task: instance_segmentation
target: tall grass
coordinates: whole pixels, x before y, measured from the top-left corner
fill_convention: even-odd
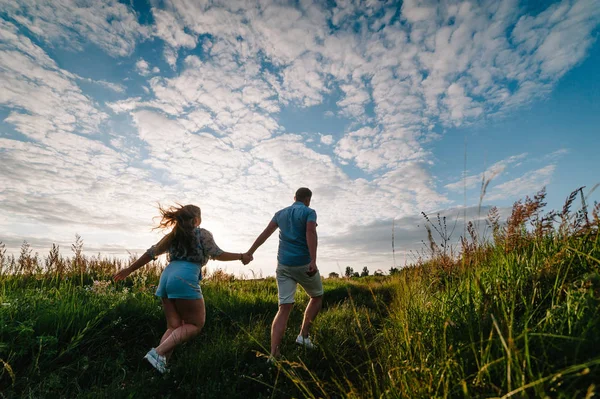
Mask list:
[[[357,344],[352,355],[327,357],[328,367],[338,370],[326,379],[315,377],[309,366],[303,367],[305,375],[298,371],[290,375],[291,379],[315,396],[374,397],[592,397],[600,378],[600,265],[598,238],[600,205],[596,204],[590,216],[583,205],[576,213],[569,210],[582,190],[578,189],[569,196],[561,213],[543,213],[545,195],[544,191],[516,203],[506,223],[501,223],[496,208],[490,211],[488,223],[493,233],[493,241],[480,239],[471,223],[467,228],[469,238],[463,237],[460,257],[454,257],[447,246],[449,234],[443,219],[432,228],[442,240],[437,244],[429,228],[431,259],[405,269],[387,283],[393,288],[393,300],[378,315],[385,315],[380,325],[369,322],[373,312],[367,312],[361,323],[361,309],[354,301],[356,326],[346,333]]]
[[[109,283],[110,274],[127,264],[123,260],[83,256],[81,238],[77,238],[70,257],[63,257],[56,246],[42,259],[24,245],[18,257],[7,256],[3,244],[0,248],[0,397],[70,397],[284,397],[426,398],[435,397],[592,397],[597,389],[600,371],[600,291],[599,206],[570,211],[582,193],[578,190],[568,198],[562,211],[543,213],[545,192],[515,204],[510,218],[503,224],[494,208],[488,215],[492,241],[479,237],[473,225],[467,226],[468,237],[462,237],[459,257],[447,246],[445,222],[440,219],[430,235],[430,257],[391,276],[325,280],[325,304],[313,331],[319,349],[308,352],[293,346],[293,339],[301,323],[301,311],[294,310],[282,350],[284,357],[273,368],[266,365],[270,323],[276,311],[277,289],[273,278],[241,282],[219,271],[202,282],[207,304],[207,326],[198,338],[176,350],[168,376],[159,375],[140,359],[148,348],[155,345],[165,327],[159,303],[153,294],[163,264],[155,263],[120,284]],[[303,308],[308,298],[300,292],[297,297],[298,308]],[[438,233],[443,242],[434,243],[434,233]]]

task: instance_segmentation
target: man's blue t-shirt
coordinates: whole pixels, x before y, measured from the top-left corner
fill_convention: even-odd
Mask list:
[[[294,204],[277,212],[272,219],[278,226],[280,230],[279,239],[278,258],[278,263],[287,266],[300,266],[309,264],[311,260],[306,239],[306,225],[308,221],[314,221],[316,224],[316,212],[312,209],[308,207],[302,202],[296,201]]]

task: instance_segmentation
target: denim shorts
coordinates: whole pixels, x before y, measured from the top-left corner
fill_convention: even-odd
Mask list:
[[[203,296],[199,283],[201,270],[201,266],[195,263],[184,261],[171,261],[167,267],[162,272],[157,290],[155,295],[159,297],[173,299],[201,299]]]
[[[276,271],[276,278],[278,290],[278,300],[279,304],[289,304],[295,302],[295,295],[297,288],[297,284],[300,284],[310,297],[315,297],[322,296],[324,291],[322,284],[321,277],[319,272],[309,277],[306,273],[308,272],[309,264],[300,266],[289,266],[278,264]]]

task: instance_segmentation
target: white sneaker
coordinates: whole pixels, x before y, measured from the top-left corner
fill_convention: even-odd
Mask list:
[[[166,360],[165,356],[161,356],[156,352],[155,348],[152,348],[144,357],[152,366],[162,374],[166,373],[168,370],[166,366]]]
[[[316,346],[313,344],[308,336],[306,338],[301,335],[298,335],[295,342],[299,345],[305,347],[303,348],[311,349],[315,349]]]

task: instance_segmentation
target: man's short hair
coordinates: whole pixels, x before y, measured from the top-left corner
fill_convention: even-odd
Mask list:
[[[301,187],[296,191],[295,196],[296,201],[303,201],[306,199],[310,199],[312,196],[312,191],[309,189],[305,187]]]

